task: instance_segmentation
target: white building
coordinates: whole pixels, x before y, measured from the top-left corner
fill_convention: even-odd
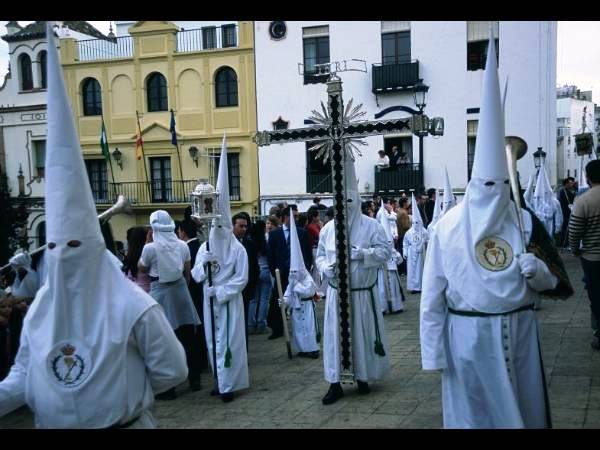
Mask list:
[[[374,120],[374,115],[391,108],[381,119],[404,118],[410,114],[392,108],[400,105],[415,108],[412,88],[419,78],[429,87],[424,113],[431,117],[442,117],[445,121],[444,137],[424,137],[424,186],[442,188],[444,167],[448,168],[451,183],[459,194],[466,187],[472,162],[482,79],[490,23],[457,21],[433,22],[352,21],[269,22],[257,21],[255,27],[258,130],[272,130],[276,127],[301,128],[313,109],[320,108],[319,103],[326,100],[326,84],[305,84],[305,77],[299,74],[298,62],[310,69],[317,63],[356,59],[365,60],[368,72],[344,72],[339,74],[343,81],[343,96],[346,103],[351,99],[364,105],[367,120]],[[548,154],[551,182],[556,181],[556,104],[555,99],[557,22],[503,22],[491,22],[499,47],[499,68],[501,84],[509,76],[508,96],[506,102],[506,134],[524,137],[530,150],[519,164],[522,185],[534,169],[531,153],[541,146]],[[273,203],[283,200],[298,202],[301,210],[309,206],[313,195],[307,193],[327,190],[329,169],[307,160],[306,143],[288,143],[259,148],[259,169],[262,212],[266,212]],[[360,190],[364,193],[382,190],[383,180],[376,180],[374,165],[380,148],[389,152],[394,144],[404,149],[412,163],[419,163],[418,138],[407,132],[395,135],[369,137],[357,164]],[[397,179],[383,190],[397,196],[400,189],[416,188],[405,171],[402,184]],[[321,195],[328,205],[333,201],[325,195]]]
[[[1,37],[9,45],[9,70],[0,86],[0,170],[6,173],[12,198],[16,199],[19,195],[18,177],[21,172],[24,177],[25,196],[20,199],[26,202],[29,213],[28,222],[28,235],[34,248],[45,239],[44,228],[44,167],[46,136],[47,132],[46,115],[46,22],[42,21],[35,22],[23,27],[13,21],[6,24],[7,34]],[[78,40],[105,38],[103,34],[86,22],[80,21],[58,22],[57,35],[73,37]]]
[[[585,121],[585,132],[591,132],[597,139],[596,132],[595,105],[592,101],[592,91],[581,91],[575,86],[564,86],[557,89],[557,168],[558,180],[567,177],[574,177],[577,181],[581,175],[581,169],[590,160],[589,156],[579,157],[576,152],[575,134],[584,133],[584,119]],[[599,144],[596,140],[594,148]]]

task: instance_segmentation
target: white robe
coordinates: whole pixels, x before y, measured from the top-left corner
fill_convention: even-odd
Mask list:
[[[449,313],[447,307],[462,311],[473,311],[470,298],[457,288],[458,280],[447,275],[460,257],[448,249],[456,230],[462,207],[458,205],[442,218],[432,234],[427,253],[421,301],[420,329],[422,364],[424,370],[442,370],[442,392],[444,428],[539,428],[547,426],[544,378],[535,312],[530,310],[510,314],[476,317]],[[556,279],[544,264],[538,264],[537,274],[528,281],[524,297],[520,299],[506,298],[505,312],[534,303],[539,291],[555,287]],[[531,216],[524,211],[524,218],[527,240],[531,234]],[[468,295],[482,295],[477,288]]]
[[[353,289],[371,289],[352,292],[351,306],[352,322],[351,328],[353,368],[356,379],[367,382],[381,379],[390,370],[389,353],[382,314],[379,307],[378,290],[376,286],[378,268],[390,258],[390,248],[383,229],[377,221],[361,214],[353,225],[360,229],[359,238],[351,244],[366,249],[364,260],[351,262],[351,280]],[[325,379],[330,383],[340,382],[340,334],[337,290],[330,285],[327,290],[325,310],[323,352]],[[329,266],[336,262],[335,237],[334,221],[329,221],[321,231],[316,262],[321,273]],[[386,356],[381,356],[375,353],[376,323]],[[329,282],[335,283],[335,279]]]
[[[385,286],[385,278],[384,269],[380,268],[378,272],[378,286],[381,312],[394,312],[401,311],[404,309],[404,304],[405,298],[400,283],[400,278],[397,269],[396,258],[390,258],[387,263],[389,285],[391,300],[391,311],[388,304],[387,296]]]
[[[220,393],[228,393],[249,387],[249,382],[244,315],[244,306],[242,292],[248,282],[248,259],[245,249],[239,241],[233,239],[226,261],[221,261],[218,270],[212,270],[212,279],[213,285],[216,289],[216,295],[213,299],[216,337],[216,349],[217,375]],[[213,362],[213,343],[210,302],[206,291],[208,287],[207,274],[202,263],[202,255],[206,253],[206,243],[202,243],[198,253],[192,275],[196,282],[204,282],[204,327],[209,361],[214,371]],[[228,341],[231,354],[230,367],[224,367]]]
[[[404,234],[403,243],[403,256],[407,263],[407,289],[410,291],[421,291],[422,280],[425,254],[426,243],[428,239],[428,233],[426,229],[416,232],[413,226]]]
[[[556,198],[552,197],[551,202],[551,206],[547,207],[548,213],[547,215],[541,211],[535,210],[536,216],[540,219],[551,238],[562,229],[563,219],[562,211],[560,203]]]
[[[318,337],[320,333],[316,315],[314,302],[312,298],[316,292],[316,286],[314,282],[307,272],[303,280],[294,283],[293,289],[288,288],[284,296],[284,303],[291,309],[291,320],[292,328],[291,338],[292,348],[297,352],[313,352],[319,350]],[[311,298],[311,300],[303,300],[307,298]]]
[[[136,322],[118,356],[120,377],[106,379],[104,385],[100,384],[98,395],[103,397],[104,402],[113,403],[113,409],[123,406],[119,423],[125,423],[141,415],[140,419],[130,428],[154,428],[156,425],[149,410],[154,403],[154,395],[165,391],[183,382],[187,377],[187,368],[184,350],[172,331],[170,325],[159,306],[146,295],[139,295],[147,303],[153,302]],[[7,414],[26,403],[33,407],[35,414],[35,423],[37,428],[70,428],[83,426],[81,416],[93,416],[98,407],[96,403],[69,403],[60,411],[56,408],[62,403],[53,398],[54,392],[43,388],[43,383],[39,383],[32,368],[30,353],[37,351],[30,341],[29,313],[25,320],[18,354],[7,378],[0,383],[0,416]],[[31,315],[38,306],[37,300],[30,311]],[[138,302],[137,298],[129,300]]]

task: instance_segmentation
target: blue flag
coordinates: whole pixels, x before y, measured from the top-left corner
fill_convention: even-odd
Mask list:
[[[171,138],[172,145],[177,146],[177,141],[176,130],[175,126],[176,124],[173,110],[171,108],[171,114],[170,131],[172,135],[172,140]]]

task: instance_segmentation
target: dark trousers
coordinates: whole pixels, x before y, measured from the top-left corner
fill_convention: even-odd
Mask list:
[[[591,311],[596,318],[600,318],[600,261],[594,261],[586,260],[582,256],[581,261],[584,273],[585,281],[590,302]],[[595,333],[600,338],[600,329]]]
[[[189,324],[187,325],[183,325],[176,329],[175,333],[184,348],[186,355],[186,359],[189,373],[188,376],[188,381],[193,382],[200,381],[201,363],[202,354],[207,352],[202,352],[198,342],[198,335],[201,331],[200,327]]]
[[[270,300],[269,311],[267,317],[267,325],[271,328],[273,335],[283,335],[283,324],[280,307],[278,303],[279,295],[277,285],[275,281]],[[286,271],[280,271],[280,275],[282,287],[282,292],[285,292],[288,284],[288,279],[289,273]]]

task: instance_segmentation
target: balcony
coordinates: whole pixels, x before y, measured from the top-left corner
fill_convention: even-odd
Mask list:
[[[230,24],[217,27],[207,27],[200,29],[195,29],[176,32],[176,52],[180,53],[219,49],[237,47],[239,42],[238,35],[238,28],[237,24]]]
[[[78,60],[82,62],[89,61],[96,61],[127,58],[133,58],[133,39],[130,35],[111,39],[97,39],[77,41]]]
[[[332,193],[332,180],[331,173],[307,173],[306,177],[307,193]]]
[[[372,90],[373,94],[377,94],[401,91],[410,89],[416,84],[419,79],[419,62],[416,60],[411,62],[392,64],[372,64]]]
[[[394,168],[382,169],[374,168],[375,190],[376,193],[383,193],[396,194],[402,191],[418,190],[424,186],[423,181],[423,176],[419,164],[403,164]]]
[[[150,182],[128,182],[108,183],[103,191],[93,190],[93,196],[96,204],[112,204],[116,202],[118,195],[123,195],[130,201],[133,206],[157,203],[176,203],[174,204],[190,203],[190,194],[198,183],[198,180],[183,180],[183,182],[177,180],[165,182],[159,180]]]

